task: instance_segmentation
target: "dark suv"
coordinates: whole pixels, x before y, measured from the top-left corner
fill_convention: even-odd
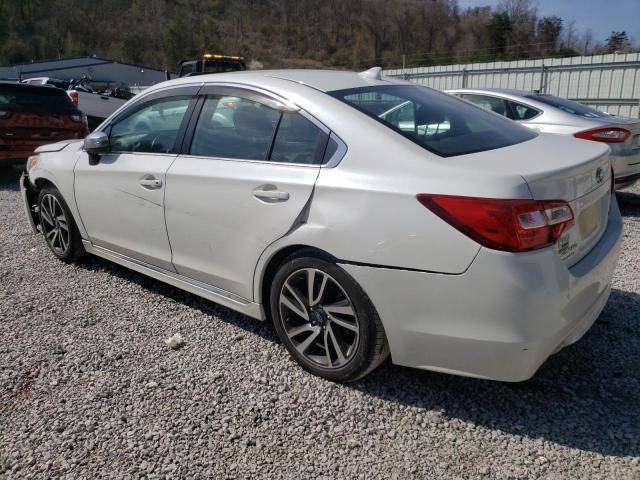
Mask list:
[[[8,82],[0,82],[0,163],[13,162],[26,159],[35,149],[41,145],[69,139],[82,139],[88,132],[86,116],[74,106],[66,91],[55,87],[44,85],[33,85]]]

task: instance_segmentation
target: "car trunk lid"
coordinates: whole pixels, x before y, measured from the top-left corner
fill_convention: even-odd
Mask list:
[[[538,200],[561,200],[567,202],[571,207],[575,220],[572,226],[564,231],[556,246],[559,256],[569,268],[585,256],[602,236],[607,225],[611,195],[611,169],[609,157],[609,149],[605,144],[584,141],[565,136],[546,134],[541,134],[535,139],[505,148],[474,154],[474,158],[460,159],[466,166],[481,169],[483,174],[504,176],[519,175],[526,183],[533,199]]]

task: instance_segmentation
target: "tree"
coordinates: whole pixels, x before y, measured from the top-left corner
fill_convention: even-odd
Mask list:
[[[573,50],[589,53],[601,47],[594,42],[593,35],[576,31],[570,19],[562,20],[556,17],[537,18],[535,0],[501,0],[497,8],[485,7],[461,8],[459,0],[93,0],[0,0],[0,64],[14,63],[89,54],[166,69],[175,69],[178,60],[213,50],[217,52],[244,55],[249,62],[256,59],[267,68],[284,67],[330,67],[355,69],[378,64],[387,67],[400,66],[404,54],[410,66],[525,58]],[[609,46],[612,51],[621,51],[630,47],[625,32],[615,32]]]
[[[562,19],[556,16],[548,16],[538,20],[537,26],[537,40],[539,44],[541,52],[545,55],[556,51],[562,29]]]
[[[607,52],[608,53],[625,52],[631,48],[631,44],[629,39],[625,31],[615,31],[607,38],[605,47]]]
[[[512,31],[512,27],[509,15],[505,12],[500,13],[494,13],[487,26],[487,33],[489,48],[492,54],[496,58],[503,58],[506,52],[509,35]]]

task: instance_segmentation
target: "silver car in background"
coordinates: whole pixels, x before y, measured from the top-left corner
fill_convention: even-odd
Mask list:
[[[403,81],[381,78],[376,69],[361,74],[331,71],[256,71],[197,76],[161,83],[135,97],[83,141],[68,141],[42,147],[29,160],[22,186],[28,217],[56,257],[65,262],[78,261],[89,252],[259,319],[272,321],[283,345],[306,370],[334,381],[353,381],[374,370],[389,354],[394,364],[503,381],[520,381],[531,377],[549,355],[578,340],[596,320],[608,300],[622,236],[622,220],[613,191],[608,147],[563,136],[539,134],[446,94]]]
[[[628,187],[640,179],[640,119],[629,118],[610,115],[577,102],[551,95],[508,89],[456,89],[445,92],[464,99],[476,105],[511,119],[540,132],[570,135],[582,139],[606,143],[611,149],[611,159],[614,170],[616,190]]]

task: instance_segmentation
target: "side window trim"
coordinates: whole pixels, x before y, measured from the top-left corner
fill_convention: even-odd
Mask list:
[[[271,159],[280,127],[283,117],[283,113],[281,110],[279,117],[271,138],[269,149],[266,156],[265,160],[257,160],[259,161],[263,161],[272,163]]]
[[[333,168],[337,166],[343,159],[347,152],[348,148],[342,139],[333,132],[330,132],[327,144],[327,149],[330,140],[335,141],[337,145],[337,149],[333,154],[327,161],[327,162],[321,165],[322,168]]]
[[[197,95],[195,103],[191,112],[189,120],[185,128],[184,134],[181,140],[181,144],[178,153],[181,155],[189,155],[191,145],[195,132],[196,127],[206,98],[204,95]]]
[[[232,97],[236,96],[260,103],[275,110],[288,112],[299,111],[299,108],[295,106],[266,93],[253,89],[242,86],[235,86],[222,84],[218,85],[214,84],[204,84],[199,92],[199,95],[227,96]]]
[[[139,100],[135,100],[124,109],[111,118],[98,130],[106,133],[106,129],[110,129],[114,123],[120,121],[136,112],[142,108],[148,103],[162,98],[180,96],[196,96],[201,88],[201,85],[192,85],[188,86],[164,89],[147,95],[143,95]],[[189,113],[190,112],[186,112],[185,116]]]

